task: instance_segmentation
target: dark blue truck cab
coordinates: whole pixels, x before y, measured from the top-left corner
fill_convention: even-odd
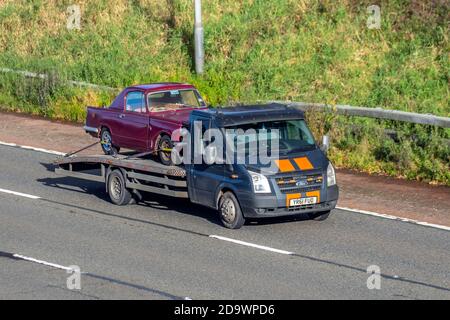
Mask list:
[[[197,110],[192,112],[189,123],[191,134],[194,130],[193,124],[201,122],[203,131],[216,128],[224,133],[241,130],[240,138],[234,140],[235,151],[247,146],[246,134],[241,132],[250,129],[278,130],[278,152],[276,156],[269,155],[266,164],[256,163],[251,164],[244,161],[222,161],[223,163],[208,165],[204,163],[186,165],[190,201],[218,210],[223,224],[229,228],[240,228],[244,223],[246,218],[258,218],[294,215],[304,213],[317,220],[325,220],[336,206],[339,194],[334,168],[325,154],[316,143],[306,124],[303,112],[294,108],[277,104],[257,106],[245,106],[219,109]],[[252,151],[242,153],[248,157]],[[241,139],[241,146],[235,141]],[[217,149],[212,154],[218,154]],[[223,154],[227,153],[224,149]]]

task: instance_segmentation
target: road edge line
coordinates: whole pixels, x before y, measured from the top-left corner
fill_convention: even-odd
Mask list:
[[[409,223],[417,225],[424,226],[447,231],[450,231],[450,227],[443,225],[435,224],[421,221],[407,218],[390,215],[364,210],[354,209],[345,207],[341,207],[337,206],[336,209],[366,215],[371,216],[397,221]]]
[[[18,148],[26,150],[30,150],[34,151],[39,152],[56,155],[63,156],[67,153],[65,153],[62,152],[40,148],[28,146],[24,146],[13,143],[9,143],[1,141],[0,140],[0,145]]]

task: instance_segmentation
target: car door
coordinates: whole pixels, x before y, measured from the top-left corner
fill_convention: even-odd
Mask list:
[[[121,137],[123,147],[139,151],[148,151],[148,145],[149,123],[149,117],[146,105],[144,92],[140,91],[131,91],[126,94],[124,104],[124,111],[118,115],[121,124],[118,129],[118,133]]]
[[[225,169],[225,164],[215,164],[209,165],[202,161],[202,163],[195,163],[194,158],[194,152],[192,152],[192,157],[190,167],[190,196],[192,201],[206,206],[213,207],[215,206],[215,194],[219,185],[223,180]],[[204,137],[206,131],[211,128],[211,119],[203,118],[199,117],[194,121],[198,121],[202,123],[202,137]],[[201,141],[193,143],[203,143],[203,151],[209,143],[207,142]],[[200,140],[196,136],[193,136],[194,141]],[[193,127],[190,132],[194,132]]]

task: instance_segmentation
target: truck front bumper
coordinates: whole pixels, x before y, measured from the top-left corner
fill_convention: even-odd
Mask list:
[[[321,193],[322,195],[320,203],[310,205],[290,207],[286,206],[286,195],[280,197],[280,195],[244,195],[239,198],[240,203],[243,214],[246,218],[252,218],[277,217],[301,214],[306,213],[324,212],[332,210],[336,207],[339,194],[339,189],[337,185],[326,188],[326,191]]]

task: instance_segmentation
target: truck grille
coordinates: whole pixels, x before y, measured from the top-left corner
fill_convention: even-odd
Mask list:
[[[323,178],[322,174],[310,174],[308,175],[301,175],[281,177],[275,179],[276,183],[278,186],[281,192],[286,194],[293,193],[299,193],[318,190],[321,189],[323,182]]]

